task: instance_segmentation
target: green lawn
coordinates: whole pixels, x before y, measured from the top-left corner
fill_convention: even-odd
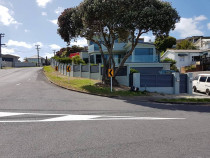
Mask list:
[[[50,66],[44,66],[44,72],[48,79],[57,84],[63,87],[75,90],[89,93],[94,94],[96,94],[108,96],[134,96],[147,95],[147,93],[143,92],[132,92],[127,90],[127,91],[124,90],[116,91],[114,87],[113,92],[111,92],[110,87],[106,86],[101,87],[103,86],[94,85],[99,82],[101,81],[83,78],[69,77],[62,75],[58,72],[57,72]]]

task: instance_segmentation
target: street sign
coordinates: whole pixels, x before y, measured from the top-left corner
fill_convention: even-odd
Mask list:
[[[67,72],[71,72],[71,66],[67,66],[66,70]]]
[[[114,70],[112,69],[108,69],[108,77],[113,77],[114,75]]]
[[[58,66],[55,66],[55,71],[58,71]]]

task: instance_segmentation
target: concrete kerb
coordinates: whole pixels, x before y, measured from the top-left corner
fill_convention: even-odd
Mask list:
[[[57,86],[61,88],[69,90],[80,93],[87,94],[91,95],[104,97],[113,98],[118,98],[118,96],[113,96],[115,95],[111,96],[98,94],[91,93],[77,90],[67,87],[65,87],[56,83],[52,81],[45,75],[44,70],[42,71],[44,75],[48,81],[48,82],[52,83]]]
[[[57,86],[61,88],[69,90],[80,93],[92,95],[97,96],[112,98],[118,99],[131,100],[139,100],[141,102],[152,102],[168,104],[185,104],[190,105],[188,104],[195,105],[210,105],[210,103],[202,103],[186,102],[170,102],[158,101],[161,99],[172,99],[189,98],[195,98],[194,96],[184,95],[164,95],[164,96],[151,93],[150,95],[146,96],[115,96],[116,95],[111,96],[99,94],[97,94],[81,91],[66,87],[60,85],[52,81],[45,75],[44,70],[42,71],[47,80],[51,83],[52,83]],[[202,98],[206,98],[208,97],[204,97]],[[199,97],[200,99],[200,96]]]

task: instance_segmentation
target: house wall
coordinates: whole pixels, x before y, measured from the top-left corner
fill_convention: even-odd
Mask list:
[[[15,62],[15,67],[35,67],[36,65],[36,63],[32,63],[22,62]]]
[[[199,56],[202,54],[198,52],[197,53],[195,52],[196,53],[189,52],[191,53],[187,52],[179,52],[167,51],[163,58],[162,59],[168,58],[172,59],[176,61],[176,65],[179,70],[181,70],[181,67],[189,66],[195,64],[196,62],[192,60],[193,58],[191,57],[195,56]],[[178,56],[178,54],[187,54],[187,56]]]
[[[38,63],[38,59],[36,58],[27,58],[29,63]],[[39,60],[40,64],[43,64],[45,61],[45,59],[41,58]]]

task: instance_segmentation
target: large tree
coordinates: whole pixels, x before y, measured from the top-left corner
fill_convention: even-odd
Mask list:
[[[182,40],[181,42],[177,43],[176,48],[178,49],[191,50],[196,49],[196,48],[193,43],[187,40]]]
[[[61,57],[69,57],[69,56],[71,53],[75,53],[80,52],[84,50],[84,47],[81,47],[74,45],[71,47],[61,48],[60,50],[56,52],[56,56]]]
[[[65,42],[69,43],[72,39],[76,39],[79,37],[84,37],[98,45],[101,53],[104,64],[104,72],[106,72],[107,68],[115,67],[115,62],[113,57],[113,53],[114,41],[119,38],[122,41],[129,41],[130,45],[130,49],[128,51],[124,56],[120,64],[116,70],[114,74],[115,76],[119,70],[124,64],[128,58],[132,53],[138,43],[138,40],[142,34],[152,31],[154,35],[159,36],[167,36],[170,30],[175,28],[175,24],[179,21],[180,18],[176,10],[172,7],[170,3],[158,0],[84,0],[80,5],[75,8],[71,8],[67,9],[62,13],[58,19],[58,26],[59,24],[58,32]],[[102,46],[106,47],[109,55],[109,59],[105,59],[103,50]],[[107,73],[104,73],[103,81],[105,81]]]
[[[175,46],[176,44],[176,38],[169,36],[167,37],[157,37],[155,40],[155,45],[157,50],[161,52],[164,51],[165,52],[167,48],[172,48],[174,44]]]

